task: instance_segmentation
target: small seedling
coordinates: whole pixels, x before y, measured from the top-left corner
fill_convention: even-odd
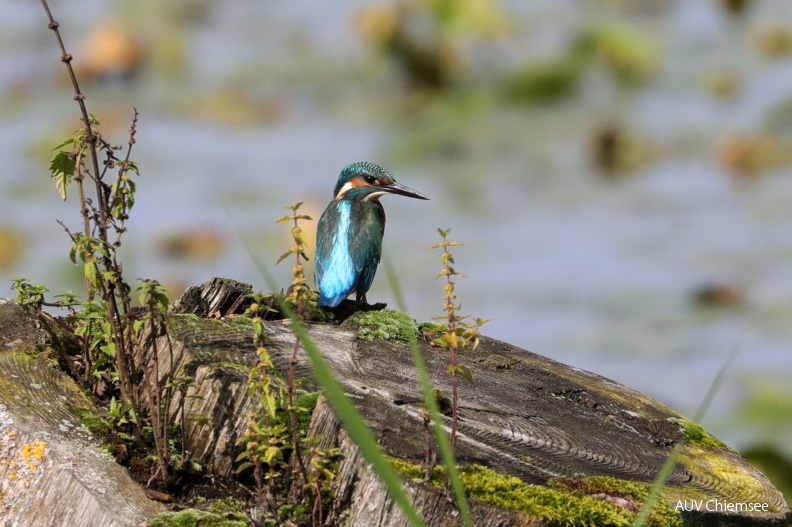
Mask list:
[[[462,273],[457,272],[453,266],[456,262],[448,248],[462,246],[457,242],[448,241],[449,229],[445,230],[438,228],[442,241],[429,249],[442,249],[441,259],[442,269],[435,278],[445,278],[444,291],[444,315],[435,318],[446,321],[444,325],[437,326],[432,333],[431,345],[450,350],[450,363],[447,370],[451,377],[452,382],[451,405],[451,415],[452,421],[450,442],[453,450],[455,445],[458,423],[458,375],[473,383],[472,375],[467,365],[457,363],[457,351],[461,348],[470,346],[473,350],[478,346],[480,338],[480,327],[489,320],[475,318],[475,323],[465,322],[470,316],[460,314],[461,306],[460,297],[456,294],[454,277],[465,277]]]
[[[285,300],[297,307],[298,314],[300,314],[302,306],[316,306],[316,295],[308,286],[302,261],[309,261],[306,253],[307,237],[299,224],[300,220],[312,221],[311,217],[297,212],[304,202],[284,207],[291,210],[292,214],[283,216],[275,222],[279,224],[281,223],[294,222],[290,232],[293,242],[293,246],[279,257],[276,263],[278,264],[293,255],[296,260],[292,270],[292,282]]]

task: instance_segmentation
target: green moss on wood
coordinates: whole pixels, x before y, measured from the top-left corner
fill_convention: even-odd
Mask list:
[[[101,437],[106,435],[111,431],[105,419],[97,415],[90,409],[80,406],[70,406],[69,411],[79,418],[82,423],[93,435]]]
[[[229,324],[243,326],[249,326],[252,330],[252,323],[251,319],[245,316],[234,316],[227,319]]]
[[[197,334],[205,335],[210,337],[215,336],[223,336],[227,335],[230,327],[238,326],[238,323],[232,323],[222,320],[211,318],[196,317],[192,315],[173,315],[176,319],[186,321],[188,327],[197,330]]]
[[[298,429],[303,436],[306,433],[311,420],[312,414],[316,406],[318,398],[322,392],[313,392],[295,396],[295,402],[297,422]],[[290,426],[290,415],[286,410],[277,415],[277,420],[285,425]]]
[[[194,509],[187,509],[176,512],[169,512],[161,513],[151,520],[148,527],[251,527],[252,524],[247,516],[239,513],[220,514]]]
[[[784,455],[780,449],[768,444],[763,445],[756,445],[742,452],[743,457],[755,466],[771,480],[776,488],[783,493],[785,498],[788,503],[792,503],[792,459]]]
[[[730,457],[710,448],[691,443],[686,446],[678,461],[692,474],[709,478],[713,478],[723,482],[728,482],[728,486],[723,486],[718,489],[727,497],[736,501],[752,499],[751,496],[766,496],[766,490],[763,486],[762,482],[741,466],[734,463]],[[768,503],[768,512],[773,513],[780,512],[779,508],[771,503]],[[684,493],[689,495],[688,488],[684,488]],[[668,491],[673,487],[667,487]],[[690,489],[693,493],[696,489]]]
[[[702,426],[687,419],[670,417],[666,420],[679,424],[689,441],[693,444],[710,449],[718,448],[737,453],[736,451],[718,439],[706,432]]]
[[[179,511],[171,511],[159,514],[149,523],[149,527],[251,527],[252,523],[248,517],[246,504],[242,501],[231,498],[212,500],[199,497],[188,502],[190,508]]]
[[[216,367],[224,369],[228,369],[238,371],[247,375],[250,370],[250,366],[245,364],[231,361],[220,361],[215,364]]]
[[[645,501],[649,488],[648,484],[620,480],[615,478],[597,477],[576,481],[574,486],[568,480],[551,482],[550,486],[528,484],[515,477],[501,474],[482,466],[475,465],[460,468],[460,477],[469,497],[496,507],[523,512],[534,518],[559,526],[612,527],[630,527],[637,513],[623,506]],[[668,503],[661,500],[655,507],[646,525],[650,527],[682,527],[682,516]],[[391,458],[391,462],[396,470],[405,476],[423,481],[423,471],[418,465],[401,460]],[[444,467],[434,467],[430,482],[433,486],[440,486],[444,478]]]
[[[199,322],[204,318],[192,313],[181,313],[179,314],[170,315],[171,319],[180,321],[180,323],[186,327],[194,328],[198,326]]]
[[[355,315],[353,321],[358,326],[357,335],[359,339],[370,340],[378,339],[385,340],[399,340],[407,342],[418,338],[419,333],[417,323],[408,313],[395,310],[381,310],[375,311],[363,312]]]

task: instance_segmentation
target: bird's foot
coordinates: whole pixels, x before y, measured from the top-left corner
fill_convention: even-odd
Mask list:
[[[358,303],[357,307],[361,311],[377,311],[382,310],[387,308],[387,303],[383,303],[369,304],[364,301]]]

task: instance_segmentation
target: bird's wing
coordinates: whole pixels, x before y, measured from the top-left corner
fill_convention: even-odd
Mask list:
[[[323,278],[325,264],[329,257],[332,249],[333,237],[333,232],[329,229],[330,221],[329,217],[332,213],[330,205],[323,213],[320,218],[317,225],[316,244],[316,249],[314,261],[314,265],[315,283],[319,288]]]
[[[357,295],[364,296],[372,284],[381,256],[382,240],[385,220],[383,208],[379,202],[360,203],[358,207],[353,208],[355,215],[354,219],[359,228],[350,233],[350,247],[355,269],[357,274],[356,287]]]
[[[320,218],[317,230],[317,245],[315,261],[315,279],[320,292],[320,298],[319,305],[335,307],[351,293],[355,286],[357,275],[357,271],[349,251],[349,234],[352,230],[350,219],[351,213],[350,209],[351,203],[347,201],[335,201],[330,203]]]
[[[322,279],[325,263],[330,255],[330,251],[333,246],[333,233],[328,232],[328,220],[327,216],[330,209],[329,206],[322,214],[316,226],[316,254],[314,257],[314,279],[317,287],[321,287]]]

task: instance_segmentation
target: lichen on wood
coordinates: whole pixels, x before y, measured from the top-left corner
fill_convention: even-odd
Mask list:
[[[74,408],[95,411],[93,404],[79,389],[75,383],[52,363],[34,352],[42,344],[33,320],[12,303],[0,304],[0,514],[6,527],[40,526],[134,527],[163,511],[160,505],[147,499],[144,491],[125,470],[100,448],[100,442],[82,423]]]
[[[699,429],[679,414],[644,395],[612,381],[492,339],[482,338],[479,348],[462,350],[461,359],[472,371],[474,383],[461,382],[458,460],[463,466],[480,465],[502,475],[516,477],[528,485],[551,486],[559,477],[578,481],[602,476],[647,485],[653,481],[675,444]],[[325,324],[309,324],[308,332],[389,456],[415,463],[424,456],[422,418],[423,398],[407,344],[397,339],[361,339],[353,319],[341,327]],[[757,470],[702,431],[699,442],[690,443],[668,481],[666,499],[701,496],[730,501],[746,499],[766,501],[773,512],[744,515],[740,518],[756,525],[780,525],[791,516],[781,495]],[[241,324],[212,320],[210,329],[203,330],[204,323],[180,323],[176,316],[172,322],[180,362],[195,369],[198,397],[188,404],[189,411],[207,412],[219,418],[212,426],[237,438],[245,422],[238,417],[246,412],[245,394],[235,396],[232,411],[228,411],[228,397],[214,398],[218,380],[234,374],[221,363],[250,364],[256,359],[251,332]],[[359,500],[372,498],[376,484],[360,466],[348,463],[363,463],[351,444],[343,451],[336,484],[335,517],[382,525],[400,525],[397,510],[386,496],[377,498],[382,509],[377,517],[359,509]],[[285,372],[295,339],[287,324],[277,321],[265,323],[269,353],[277,369]],[[419,342],[433,385],[448,393],[447,352]],[[321,424],[316,421],[333,417],[321,401],[311,423],[312,431],[325,439],[322,448],[336,445],[345,435],[338,424]],[[213,449],[209,434],[191,435],[206,444],[195,449],[219,467],[228,455],[228,441],[222,449]],[[685,512],[690,525],[712,525],[721,515]],[[409,483],[416,500],[443,508],[416,482]],[[301,351],[297,377],[310,379],[311,373],[307,358]],[[497,514],[479,511],[480,518],[513,517],[513,512],[501,511]],[[730,485],[744,477],[750,485]],[[456,525],[451,508],[447,525]],[[243,382],[241,376],[220,388]],[[213,376],[197,374],[203,369],[214,372]]]
[[[782,526],[788,524],[792,515],[781,495],[762,474],[736,453],[679,414],[644,395],[612,381],[492,339],[482,338],[478,348],[460,350],[460,360],[470,367],[474,381],[460,383],[460,418],[457,457],[470,488],[480,487],[471,509],[476,526],[559,525],[561,515],[526,510],[502,500],[488,500],[485,490],[507,485],[519,495],[527,487],[550,496],[558,493],[631,506],[654,479],[676,443],[689,441],[662,494],[667,505],[682,500],[754,501],[768,504],[768,511],[733,512],[683,511],[682,521],[689,526],[730,525]],[[174,397],[168,412],[173,420],[186,415],[186,447],[217,481],[235,478],[237,443],[254,408],[247,391],[247,370],[258,361],[250,323],[243,319],[208,319],[190,313],[169,316],[170,337],[156,339],[156,355],[163,382],[168,375],[193,378],[189,390]],[[309,324],[306,329],[387,454],[410,467],[424,457],[423,396],[407,344],[399,339],[360,339],[353,322],[345,325]],[[17,352],[2,352],[4,341],[40,347],[40,340],[15,329],[9,338],[0,330],[0,369],[34,381],[21,388],[10,374],[0,380],[0,413],[0,426],[9,427],[1,412],[9,408],[15,413],[14,426],[42,421],[56,427],[46,437],[14,432],[22,443],[13,443],[14,470],[1,473],[4,483],[24,470],[51,475],[47,463],[52,453],[63,456],[62,442],[80,445],[79,452],[71,451],[76,464],[91,461],[99,453],[84,446],[93,440],[80,421],[90,416],[91,404],[73,385],[65,388],[58,383],[70,380],[50,364]],[[316,404],[307,432],[318,439],[317,449],[338,448],[339,456],[330,521],[341,525],[404,526],[408,525],[324,399],[310,396]],[[405,476],[404,484],[415,506],[429,525],[460,526],[460,516],[441,489]],[[286,372],[296,338],[284,321],[266,321],[267,349],[277,371]],[[447,352],[419,341],[434,386],[448,393]],[[56,389],[69,392],[57,411],[27,411],[26,393],[50,392]],[[310,392],[315,389],[307,356],[300,350],[296,376]],[[113,493],[123,496],[140,496],[140,487]],[[233,295],[215,295],[223,305],[234,305]],[[212,293],[209,283],[196,290]],[[138,358],[150,360],[152,349]],[[105,455],[98,464],[112,461]]]

